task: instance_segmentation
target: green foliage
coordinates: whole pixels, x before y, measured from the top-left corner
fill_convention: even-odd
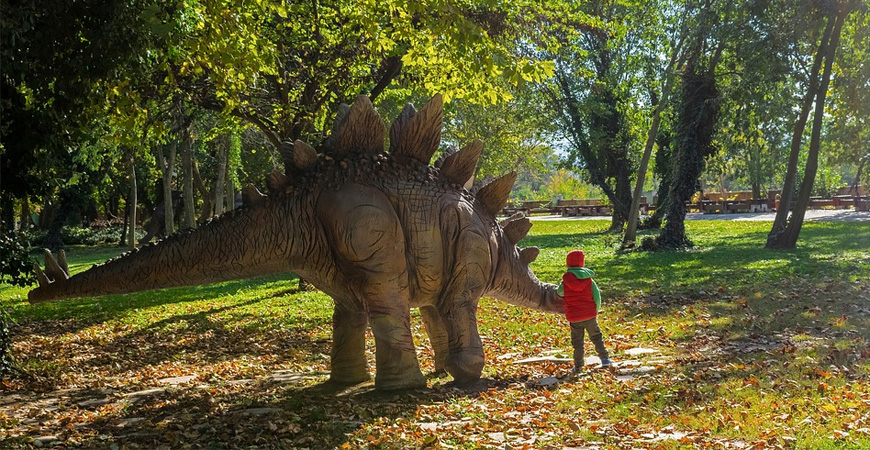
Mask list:
[[[35,277],[33,271],[33,262],[29,256],[30,247],[28,239],[24,233],[10,232],[0,234],[0,283],[8,283],[17,286],[27,286],[35,283]]]
[[[636,164],[640,159],[642,137],[648,127],[650,106],[658,103],[660,85],[665,75],[657,68],[670,53],[670,34],[680,25],[671,23],[679,20],[681,7],[673,2],[596,1],[577,2],[577,8],[595,19],[596,28],[564,33],[552,55],[556,63],[556,76],[547,87],[554,110],[569,145],[565,146],[565,166],[583,174],[586,181],[599,187],[613,206],[613,230],[620,229],[628,216],[631,199],[632,178],[636,176]]]
[[[866,80],[870,79],[870,11],[866,4],[848,17],[844,26],[830,94],[830,126],[827,130],[829,146],[828,150],[833,162],[862,168],[852,175],[862,177],[857,183],[870,184],[870,88]]]
[[[280,140],[304,138],[316,143],[329,128],[338,102],[351,102],[356,95],[371,92],[375,97],[395,82],[424,96],[442,92],[446,100],[463,99],[479,104],[491,104],[511,97],[505,87],[542,79],[552,73],[552,64],[515,53],[514,43],[523,30],[514,22],[527,5],[523,2],[480,5],[459,4],[449,1],[418,3],[383,1],[350,2],[345,0],[287,5],[280,1],[246,2],[216,0],[193,4],[191,14],[196,20],[188,38],[179,49],[176,84],[192,83],[198,93],[196,104],[241,118],[263,130],[275,146]]]
[[[0,305],[0,378],[12,374],[20,373],[12,356],[12,335],[10,329],[12,322],[12,318],[5,306]]]
[[[123,230],[121,225],[113,225],[104,227],[83,227],[67,226],[63,227],[60,234],[64,245],[87,245],[89,246],[103,244],[117,244],[120,240]],[[39,246],[48,246],[45,241],[46,234],[43,232],[36,232],[32,237],[33,244]],[[136,233],[137,239],[143,237],[145,233],[141,228],[137,228]]]
[[[533,189],[537,188],[555,165],[556,157],[551,145],[555,131],[548,117],[540,112],[543,107],[542,99],[533,92],[515,91],[516,95],[510,100],[487,106],[478,105],[462,100],[456,100],[447,107],[444,131],[442,137],[444,142],[460,148],[476,139],[483,141],[484,147],[475,174],[476,179],[482,179],[488,176],[499,176],[510,171],[518,171],[519,184],[527,184]]]
[[[601,198],[602,194],[600,189],[588,184],[566,169],[557,169],[550,175],[549,179],[541,190],[544,198],[552,200],[559,198],[566,199],[580,199]]]

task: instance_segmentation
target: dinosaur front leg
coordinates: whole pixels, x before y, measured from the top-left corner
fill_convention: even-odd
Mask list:
[[[365,332],[368,325],[368,317],[364,310],[350,307],[337,300],[333,315],[333,344],[331,352],[331,366],[330,381],[342,384],[356,384],[370,380],[365,353]]]
[[[443,317],[435,306],[422,306],[420,310],[426,331],[428,335],[433,349],[435,373],[444,373],[447,369],[447,361],[449,353],[449,342],[446,325]]]
[[[476,319],[477,299],[468,298],[462,301],[455,302],[449,305],[449,310],[444,314],[446,329],[448,336],[449,355],[446,364],[446,369],[458,383],[469,383],[479,379],[484,365],[484,354],[481,340],[478,332]]]

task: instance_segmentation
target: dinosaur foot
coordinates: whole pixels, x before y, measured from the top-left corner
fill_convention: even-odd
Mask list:
[[[449,374],[446,369],[437,369],[430,372],[426,374],[426,379],[435,379],[444,377],[448,375],[450,375]]]
[[[409,370],[404,373],[398,374],[385,374],[377,373],[375,379],[375,386],[377,390],[387,391],[413,389],[425,389],[427,386],[426,380],[419,368],[414,367],[414,370]]]
[[[461,383],[455,380],[444,384],[444,387],[453,389],[457,389],[463,392],[473,394],[486,391],[497,385],[490,379],[479,378],[474,380]]]
[[[484,364],[484,358],[482,350],[479,352],[469,351],[465,351],[449,355],[447,366],[447,370],[453,377],[457,383],[462,384],[473,382],[479,380]]]

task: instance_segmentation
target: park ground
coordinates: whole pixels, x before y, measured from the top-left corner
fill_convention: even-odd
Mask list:
[[[562,317],[520,309],[485,297],[480,303],[479,320],[487,361],[482,382],[470,387],[454,387],[449,376],[430,376],[428,390],[379,394],[370,384],[335,390],[327,385],[332,303],[323,293],[297,290],[298,281],[292,275],[206,286],[28,305],[25,290],[0,285],[0,298],[13,314],[14,353],[31,378],[2,381],[0,399],[0,448],[511,448],[870,448],[870,234],[870,221],[808,222],[795,251],[774,251],[762,249],[770,221],[689,221],[686,228],[697,247],[684,252],[618,253],[618,237],[603,233],[609,223],[603,220],[538,220],[521,246],[540,246],[541,254],[532,267],[543,281],[558,281],[567,250],[583,248],[605,295],[600,321],[617,366],[614,371],[595,370],[593,357],[588,376],[568,379],[569,331]],[[76,247],[68,251],[73,273],[121,252],[111,247]],[[415,311],[411,321],[423,373],[432,372],[432,353]],[[373,341],[369,340],[369,356],[373,366]]]

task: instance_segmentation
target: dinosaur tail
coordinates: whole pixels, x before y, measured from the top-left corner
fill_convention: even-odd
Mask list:
[[[165,239],[125,254],[70,277],[63,252],[55,259],[47,250],[45,272],[36,267],[39,287],[29,292],[28,299],[31,303],[57,299],[107,295],[224,281],[290,271],[290,251],[293,242],[290,221],[286,219],[286,205],[266,203],[230,212],[198,228],[177,233]]]

